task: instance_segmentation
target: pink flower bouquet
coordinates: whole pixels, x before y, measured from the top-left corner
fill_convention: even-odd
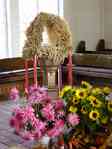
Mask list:
[[[22,106],[23,105],[20,105],[13,110],[13,113],[10,122],[11,128],[12,126],[15,130],[15,132],[23,138],[32,140],[36,139],[36,140],[41,138],[46,135],[50,137],[51,138],[57,137],[63,134],[64,134],[65,128],[66,123],[73,126],[76,126],[79,122],[80,121],[78,115],[74,113],[75,114],[72,114],[66,115],[66,108],[63,100],[59,99],[55,100],[52,100],[52,98],[48,96],[47,89],[33,86],[29,88],[29,95],[27,100],[27,104]],[[14,94],[15,96],[15,92],[13,92]]]

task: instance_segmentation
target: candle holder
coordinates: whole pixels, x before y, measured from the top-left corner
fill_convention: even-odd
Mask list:
[[[47,71],[48,75],[47,73],[48,77],[47,84],[49,90],[55,90],[57,88],[56,81],[56,80],[57,66],[48,66],[48,73]]]
[[[49,91],[53,91],[57,90],[58,86],[57,88],[57,79],[58,65],[51,65],[53,64],[52,61],[51,61],[47,59],[43,58],[44,59],[41,59],[44,65],[43,69],[44,67],[43,71],[44,75],[42,76],[44,76],[43,81],[43,85],[47,87]]]

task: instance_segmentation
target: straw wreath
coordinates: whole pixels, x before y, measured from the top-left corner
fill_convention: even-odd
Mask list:
[[[31,23],[29,27],[27,28],[26,33],[26,40],[23,49],[23,57],[27,59],[29,59],[36,55],[40,58],[44,58],[48,60],[53,64],[57,65],[63,62],[64,59],[67,55],[67,50],[72,47],[72,38],[69,26],[66,21],[58,16],[51,14],[42,12],[38,14]],[[42,37],[42,33],[44,30],[45,27],[48,35],[49,41],[48,45],[46,45],[42,46],[43,39]]]

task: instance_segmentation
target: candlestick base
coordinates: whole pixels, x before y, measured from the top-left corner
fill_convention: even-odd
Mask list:
[[[48,89],[54,90],[55,88],[56,90],[56,78],[57,66],[49,66],[48,69],[48,80],[47,81],[48,85]]]

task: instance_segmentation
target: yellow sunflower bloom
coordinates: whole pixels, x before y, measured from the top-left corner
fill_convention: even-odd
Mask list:
[[[76,98],[76,96],[73,96],[73,102],[72,100],[73,104],[78,104],[80,102],[79,98]]]
[[[91,84],[85,81],[82,81],[81,84],[82,88],[89,90],[92,88]]]
[[[112,89],[109,87],[105,87],[104,86],[103,91],[105,94],[110,94],[112,91]]]
[[[88,96],[87,100],[92,101],[92,100],[96,100],[96,97],[92,95]]]
[[[69,111],[70,112],[74,113],[77,112],[78,109],[76,108],[78,107],[70,106]]]
[[[99,112],[96,110],[92,110],[89,114],[89,118],[94,121],[98,120],[98,119],[100,116]]]
[[[112,101],[109,101],[108,104],[108,109],[111,113],[112,111]]]
[[[102,92],[101,88],[95,88],[91,91],[93,92],[91,93],[96,95],[102,93]]]
[[[87,92],[83,89],[77,89],[76,92],[76,98],[81,99],[83,99],[87,97]]]
[[[90,101],[90,102],[92,106],[97,108],[101,107],[102,104],[101,101],[100,101],[96,98],[95,98]]]
[[[59,96],[60,97],[62,98],[67,91],[72,90],[72,87],[70,86],[66,86],[60,91]]]
[[[72,89],[72,87],[70,86],[66,86],[63,88],[64,92],[68,92],[67,91]]]

